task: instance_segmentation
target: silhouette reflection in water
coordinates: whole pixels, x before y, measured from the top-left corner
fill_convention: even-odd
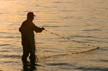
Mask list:
[[[35,67],[27,66],[23,66],[23,70],[21,71],[37,71],[36,65]]]

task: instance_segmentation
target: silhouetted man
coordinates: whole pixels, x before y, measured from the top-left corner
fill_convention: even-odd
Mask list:
[[[21,31],[22,43],[23,49],[22,62],[24,66],[28,64],[28,63],[27,59],[29,55],[30,63],[33,67],[34,66],[36,61],[35,50],[35,44],[34,35],[34,31],[37,33],[39,33],[43,31],[44,29],[45,28],[40,28],[36,26],[35,25],[33,22],[34,17],[34,13],[32,12],[28,12],[27,16],[27,20],[24,21],[19,29],[20,33]]]

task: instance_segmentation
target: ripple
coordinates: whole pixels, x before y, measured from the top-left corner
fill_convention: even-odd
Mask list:
[[[8,50],[0,50],[0,52],[11,52]]]
[[[0,44],[0,46],[9,46],[11,44]]]
[[[106,59],[95,60],[97,59],[93,60],[95,59],[89,61],[91,61],[102,62],[108,62],[108,60]]]
[[[63,65],[70,66],[74,66],[72,64],[66,63],[49,63],[46,65],[55,66],[59,66]]]
[[[62,26],[50,25],[46,25],[43,27],[58,27],[56,28],[61,27],[72,27],[70,26],[65,26],[67,25]]]
[[[100,29],[89,29],[87,30],[81,30],[84,31],[103,31]]]
[[[13,58],[18,59],[22,57],[19,55],[5,55],[1,54],[3,55],[0,54],[0,58]]]
[[[108,68],[98,67],[80,67],[76,69],[80,69],[84,71],[108,71]]]

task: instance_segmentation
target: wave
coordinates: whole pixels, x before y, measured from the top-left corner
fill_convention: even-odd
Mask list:
[[[100,29],[89,29],[85,30],[81,30],[84,31],[88,31],[86,32],[91,31],[103,31]]]
[[[8,55],[0,54],[0,58],[11,58],[20,59],[22,57],[19,55]]]
[[[0,44],[0,46],[10,46],[10,44]]]

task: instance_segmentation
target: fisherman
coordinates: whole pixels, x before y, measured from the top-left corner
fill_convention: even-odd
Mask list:
[[[35,65],[37,57],[35,54],[36,49],[35,48],[35,42],[34,35],[34,31],[37,33],[39,33],[43,31],[44,30],[43,26],[42,28],[36,26],[33,22],[34,16],[35,16],[33,12],[28,12],[27,17],[27,18],[22,24],[19,29],[19,30],[21,33],[22,43],[23,49],[22,62],[24,66],[27,66],[29,62],[31,66],[35,66],[36,64]],[[26,59],[29,57],[30,62]]]

